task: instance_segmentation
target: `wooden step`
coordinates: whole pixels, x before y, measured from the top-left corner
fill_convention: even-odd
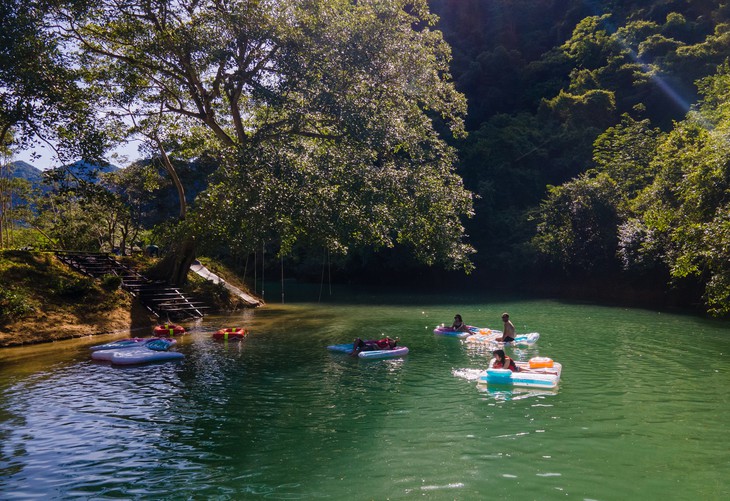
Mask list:
[[[148,279],[141,274],[117,261],[114,257],[107,254],[85,252],[59,251],[55,253],[60,260],[81,273],[97,278],[106,275],[115,275],[122,278],[122,288],[131,294],[137,296],[141,303],[154,314],[159,317],[163,314],[169,316],[189,317],[198,318],[203,316],[202,310],[206,310],[212,308],[204,303],[193,299],[182,292],[177,287],[171,286],[161,281],[153,281]]]

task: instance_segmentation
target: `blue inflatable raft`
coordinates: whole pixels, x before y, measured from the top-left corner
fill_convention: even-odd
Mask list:
[[[397,347],[391,350],[382,350],[360,351],[357,356],[362,359],[379,359],[396,358],[407,354],[409,351],[408,347],[402,346],[401,347]],[[327,349],[334,352],[345,353],[351,353],[353,349],[353,343],[342,343],[344,344],[328,345]]]
[[[152,338],[147,343],[137,343],[137,345],[127,346],[109,349],[103,349],[92,351],[91,358],[95,360],[109,361],[113,364],[124,365],[130,365],[173,360],[178,360],[185,357],[182,353],[168,351],[169,347],[177,342],[171,339],[158,338],[156,339]]]

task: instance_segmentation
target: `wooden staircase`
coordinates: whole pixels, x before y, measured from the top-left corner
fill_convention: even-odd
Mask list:
[[[170,320],[180,320],[204,317],[204,311],[211,308],[203,302],[196,300],[176,287],[163,282],[150,280],[135,270],[119,262],[111,255],[104,253],[78,252],[72,251],[57,251],[56,256],[67,265],[79,272],[97,279],[110,275],[119,276],[121,280],[121,287],[137,298],[148,309],[158,318]]]

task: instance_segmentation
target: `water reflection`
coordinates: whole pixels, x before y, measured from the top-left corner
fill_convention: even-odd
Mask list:
[[[520,400],[528,398],[537,398],[542,399],[546,397],[555,396],[559,390],[543,390],[528,388],[515,388],[494,386],[478,385],[479,390],[486,393],[495,400],[500,401]]]

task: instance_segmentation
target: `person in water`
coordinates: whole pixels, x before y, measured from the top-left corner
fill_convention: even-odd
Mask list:
[[[360,338],[356,338],[353,343],[353,349],[351,353],[352,356],[356,356],[359,352],[364,351],[389,350],[395,349],[398,342],[398,338],[394,339],[388,337],[377,340],[363,340]]]
[[[490,364],[490,368],[501,369],[508,369],[514,372],[519,372],[520,368],[516,364],[513,359],[507,356],[503,350],[495,350],[493,353],[493,358]]]
[[[509,342],[513,342],[515,339],[515,328],[513,324],[509,318],[509,314],[505,312],[501,317],[504,324],[503,331],[503,336],[496,338],[496,341],[505,343]]]
[[[454,321],[451,327],[451,330],[456,331],[460,331],[469,332],[469,330],[468,326],[464,323],[460,314],[456,314],[454,318]]]

